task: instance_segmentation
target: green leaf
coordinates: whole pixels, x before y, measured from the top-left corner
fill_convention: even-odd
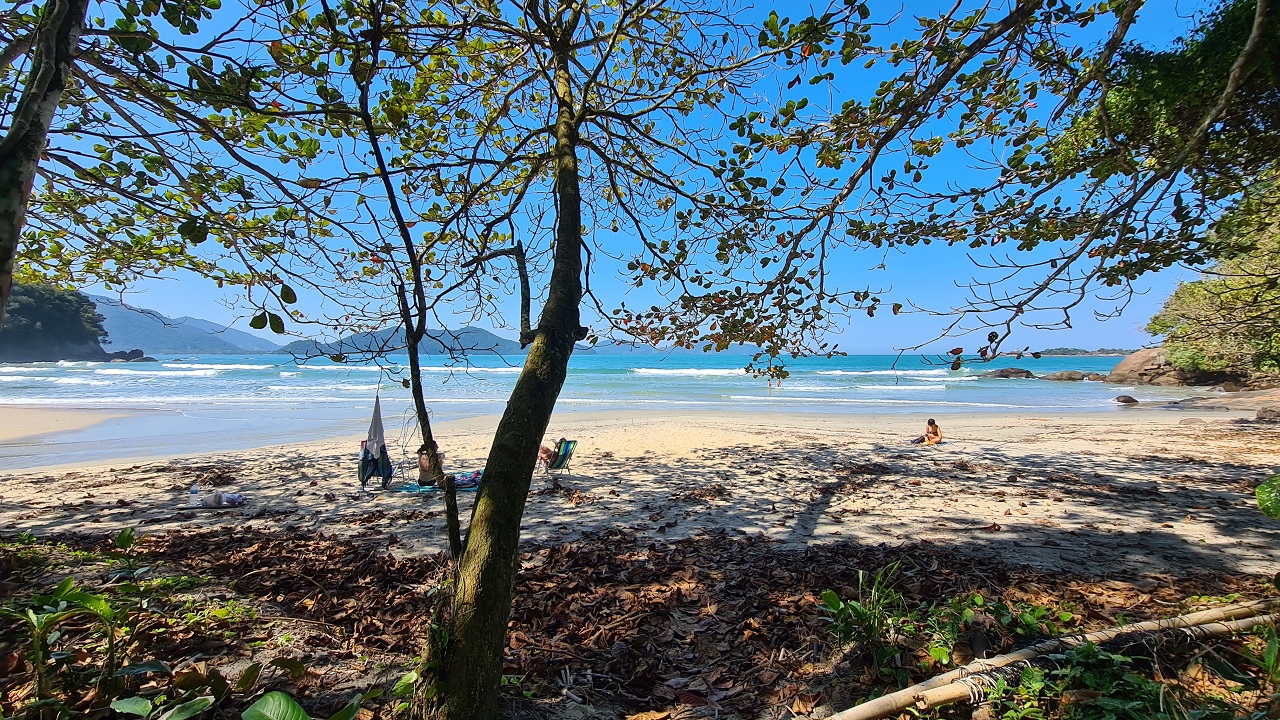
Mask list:
[[[210,696],[203,696],[180,705],[160,716],[157,720],[186,720],[200,714],[210,707],[213,703],[213,698]]]
[[[1280,518],[1280,473],[1269,478],[1256,488],[1256,497],[1260,510],[1270,518]]]
[[[297,302],[297,297],[295,292],[289,285],[281,285],[279,293],[279,296],[282,302],[286,304],[292,304]]]
[[[405,697],[412,693],[413,689],[419,678],[417,671],[410,671],[401,677],[394,686],[392,692],[395,697]]]
[[[122,667],[114,673],[114,677],[119,677],[141,675],[155,673],[167,675],[171,675],[172,672],[168,665],[161,661],[157,660],[151,660],[143,662],[132,664]]]
[[[259,330],[265,328],[268,322],[267,314],[265,312],[261,312],[253,317],[249,322],[249,326],[253,329]]]
[[[256,702],[241,713],[242,720],[312,720],[299,704],[286,694],[278,691],[273,691],[266,694]]]
[[[122,550],[126,550],[133,546],[136,537],[134,528],[130,527],[126,527],[118,534],[115,540],[115,547]]]
[[[299,679],[306,673],[306,668],[304,664],[297,660],[289,658],[276,658],[268,662],[270,666],[282,669],[289,673],[290,677],[295,680]]]
[[[236,684],[235,689],[241,693],[248,693],[256,683],[263,666],[260,662],[255,662],[246,668]]]
[[[131,697],[110,702],[110,708],[120,713],[145,717],[151,712],[152,707],[151,703],[148,699],[140,697]]]
[[[280,316],[274,313],[268,313],[268,319],[271,331],[277,334],[282,334],[285,332],[283,320]]]
[[[357,693],[343,708],[329,718],[328,720],[352,720],[360,710],[361,701],[363,700],[363,695]]]

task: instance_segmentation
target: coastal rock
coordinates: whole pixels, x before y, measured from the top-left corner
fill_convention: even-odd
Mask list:
[[[1120,384],[1145,384],[1171,387],[1212,385],[1235,380],[1231,375],[1220,373],[1206,373],[1189,371],[1175,366],[1169,362],[1167,349],[1161,348],[1150,348],[1137,351],[1118,363],[1106,377],[1106,382]]]
[[[1086,375],[1082,372],[1071,370],[1055,372],[1040,377],[1041,379],[1055,381],[1081,381],[1085,379]]]
[[[1115,401],[1122,404],[1135,404],[1139,402],[1131,396],[1125,395],[1120,395],[1115,398]]]
[[[1242,387],[1238,384],[1231,381],[1226,381],[1210,389],[1221,392],[1238,392],[1242,390]]]
[[[1192,417],[1190,418],[1186,418],[1179,421],[1179,425],[1203,424],[1204,420],[1200,418]]]
[[[1003,368],[1001,369],[993,370],[982,374],[981,377],[999,378],[1006,379],[1014,378],[1023,379],[1030,379],[1035,378],[1034,374],[1027,370],[1018,368]]]
[[[1085,379],[1089,381],[1106,381],[1107,377],[1107,374],[1093,372],[1087,374]]]
[[[1255,420],[1265,422],[1280,422],[1280,406],[1269,406],[1258,409]]]

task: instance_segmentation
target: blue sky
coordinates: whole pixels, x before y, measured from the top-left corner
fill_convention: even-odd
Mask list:
[[[845,258],[843,266],[831,269],[832,275],[883,290],[886,301],[908,301],[937,310],[962,304],[967,293],[956,285],[967,281],[974,272],[964,249],[929,246],[891,254],[884,270],[872,270],[881,260],[879,255],[867,254]],[[1176,269],[1144,277],[1136,287],[1140,294],[1134,298],[1122,317],[1103,322],[1093,318],[1092,311],[1109,311],[1113,304],[1097,300],[1076,310],[1072,329],[1057,331],[1024,330],[1014,338],[1014,345],[1036,348],[1059,346],[1132,348],[1153,342],[1142,328],[1179,281],[1193,276],[1188,271]],[[246,331],[250,310],[237,306],[235,297],[198,278],[176,275],[168,279],[143,281],[130,289],[125,301],[175,317],[187,315],[229,324]],[[946,318],[920,314],[893,315],[883,311],[875,317],[853,316],[843,331],[831,337],[845,351],[852,353],[887,353],[931,339],[947,322]],[[1151,0],[1139,17],[1133,38],[1160,48],[1185,31],[1192,16],[1204,3],[1181,0]],[[608,303],[627,300],[626,284],[615,278],[616,269],[604,268],[592,281]],[[810,10],[808,3],[775,3],[755,7],[762,15],[771,8],[797,16]],[[899,11],[905,6],[894,3],[873,3],[873,19]],[[968,170],[961,162],[951,161],[952,166],[935,166],[935,170],[961,175]],[[933,2],[907,5],[907,11],[919,13],[938,4]],[[948,340],[934,346],[940,351],[965,342]],[[865,96],[874,85],[867,79],[864,88],[855,88],[853,93]],[[901,159],[885,157],[883,167],[901,165]],[[511,300],[507,317],[513,323],[515,299]],[[495,328],[501,334],[513,336],[511,329]]]

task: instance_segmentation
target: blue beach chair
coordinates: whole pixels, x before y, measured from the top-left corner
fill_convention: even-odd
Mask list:
[[[551,461],[544,467],[549,476],[553,471],[557,472],[562,471],[571,476],[570,463],[578,441],[561,438],[557,443],[554,449],[554,455]]]

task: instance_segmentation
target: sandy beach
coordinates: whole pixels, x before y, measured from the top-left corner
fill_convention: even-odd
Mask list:
[[[119,411],[92,409],[38,408],[17,406],[6,406],[0,413],[0,444],[12,444],[19,440],[26,441],[48,434],[61,433],[89,428],[106,421],[125,416],[127,413]]]
[[[1280,525],[1259,515],[1251,493],[1258,482],[1279,470],[1280,425],[1253,422],[1248,410],[1179,412],[1137,409],[1093,414],[989,413],[941,418],[946,443],[938,447],[913,446],[906,441],[922,431],[923,417],[736,413],[563,413],[553,418],[547,442],[562,436],[580,440],[570,474],[536,474],[525,517],[524,541],[533,547],[571,540],[585,532],[619,527],[656,540],[683,538],[721,529],[801,547],[842,539],[890,546],[922,542],[1045,569],[1154,572],[1204,568],[1251,574],[1273,572],[1280,555]],[[236,525],[271,530],[317,530],[343,538],[361,538],[401,556],[443,550],[443,499],[438,493],[358,492],[354,463],[361,435],[347,437],[243,451],[94,466],[60,467],[0,474],[0,528],[9,533],[105,532],[131,525],[150,533]],[[480,469],[497,417],[441,423],[435,430],[453,472]],[[184,509],[191,483],[249,496],[243,508],[191,511]],[[31,427],[40,417],[58,429],[56,414],[7,417],[4,428]],[[464,518],[474,495],[461,493]]]

